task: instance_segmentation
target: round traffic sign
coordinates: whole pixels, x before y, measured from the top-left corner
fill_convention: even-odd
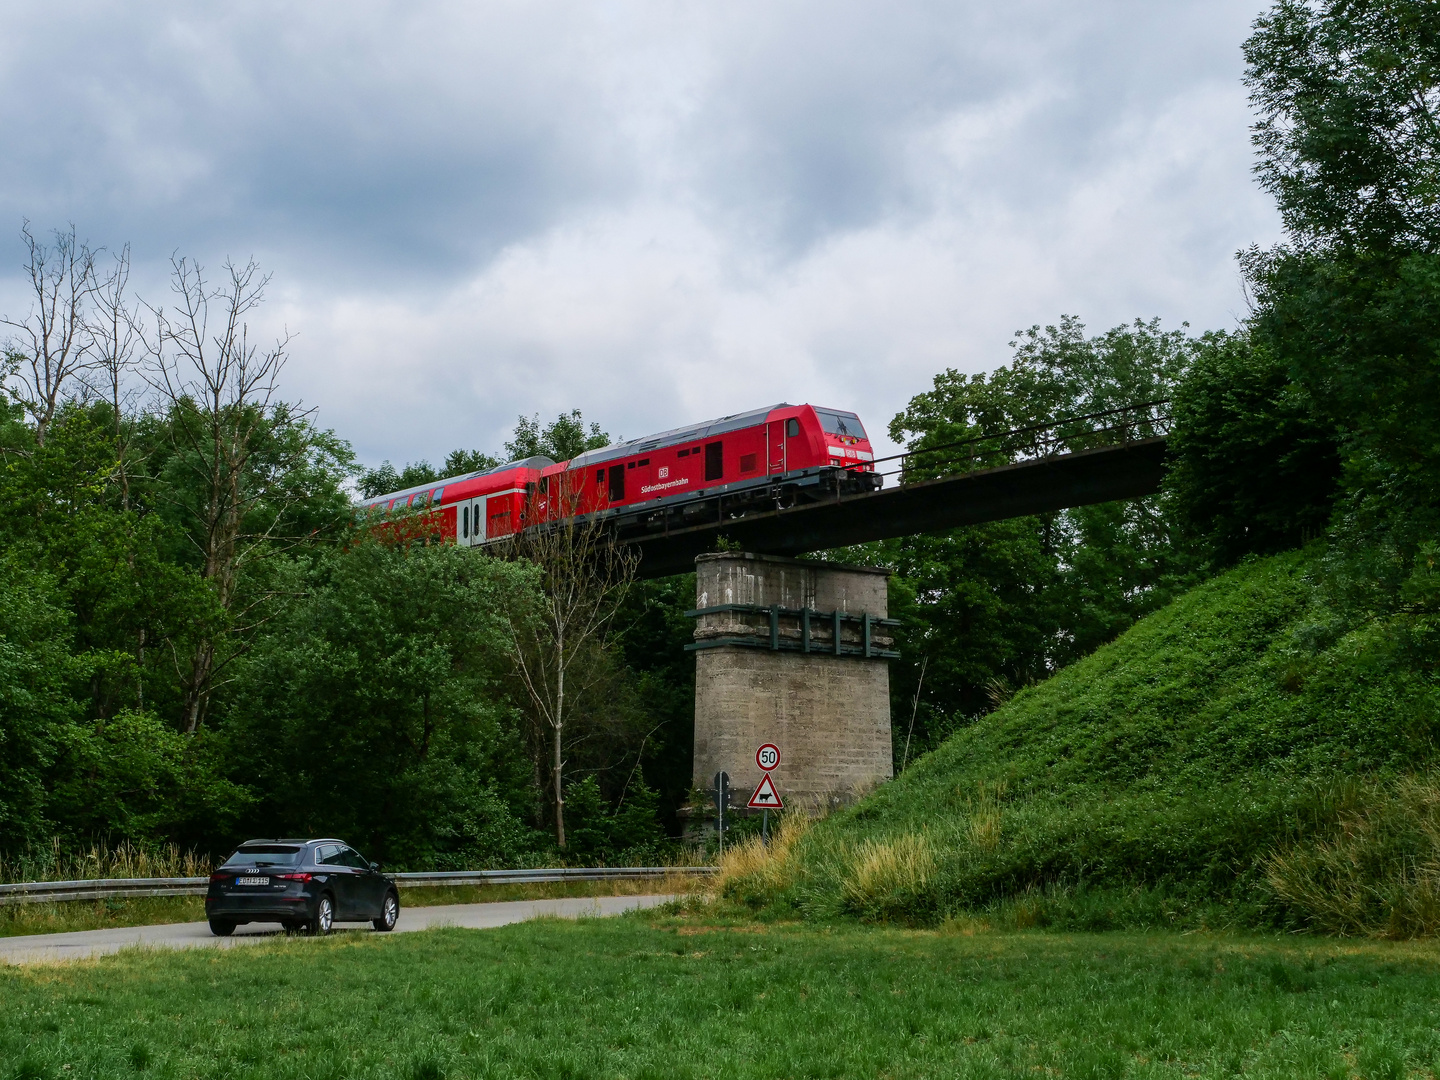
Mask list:
[[[778,747],[771,743],[767,743],[758,748],[755,756],[758,767],[764,772],[768,772],[777,767],[780,761],[780,752]]]

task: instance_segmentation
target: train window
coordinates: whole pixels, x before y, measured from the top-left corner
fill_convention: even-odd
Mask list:
[[[608,493],[610,501],[619,501],[625,499],[625,470],[623,465],[616,465],[609,468],[609,489]]]
[[[650,465],[650,460],[647,458],[638,461],[636,464],[639,467],[644,467]]]
[[[842,413],[826,410],[816,409],[816,414],[820,421],[823,430],[829,434],[856,437],[862,439],[866,438],[865,432],[857,416],[852,413]]]
[[[682,449],[677,452],[677,458],[689,456],[692,450],[688,449]]]
[[[539,491],[543,494],[548,493],[549,485],[549,476],[542,476],[539,482]]]
[[[636,467],[636,462],[631,462],[627,464],[627,468],[632,469]]]
[[[800,427],[798,419],[791,418],[786,420],[786,433],[787,437],[797,437],[800,433]]]
[[[462,538],[468,538],[469,532],[469,507],[467,506],[462,508]]]
[[[746,472],[756,471],[757,463],[757,454],[749,454],[747,455],[742,455],[740,459],[740,472]]]
[[[704,450],[705,456],[704,477],[706,481],[717,480],[723,478],[723,442],[717,441],[705,445]]]
[[[606,471],[604,467],[599,467],[596,471],[595,481],[597,485],[603,483],[605,478],[605,473]]]

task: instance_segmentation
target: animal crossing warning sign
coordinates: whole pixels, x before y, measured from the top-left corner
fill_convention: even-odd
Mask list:
[[[770,774],[766,772],[755,789],[747,804],[748,808],[777,809],[783,808],[783,803],[772,781]]]

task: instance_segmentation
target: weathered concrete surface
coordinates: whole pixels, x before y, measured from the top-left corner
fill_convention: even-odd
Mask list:
[[[762,776],[753,757],[759,744],[774,742],[783,758],[773,777],[787,806],[820,807],[850,800],[892,776],[888,665],[884,659],[833,656],[833,622],[815,618],[811,627],[812,654],[733,646],[697,650],[694,762],[694,785],[707,790],[716,771],[728,771],[738,804],[742,806]],[[739,603],[883,617],[888,616],[888,571],[743,553],[721,553],[697,558],[697,609]],[[697,618],[696,641],[737,634],[769,642],[769,617],[750,613],[720,612]],[[842,643],[859,648],[864,630],[854,621],[842,624]],[[799,616],[788,616],[782,621],[781,637],[795,643],[801,634]],[[877,631],[871,637],[876,647],[889,647],[891,640]]]

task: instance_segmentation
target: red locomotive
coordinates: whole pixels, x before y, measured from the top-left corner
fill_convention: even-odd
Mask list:
[[[584,452],[566,463],[539,456],[365,500],[361,510],[388,515],[424,513],[426,530],[469,547],[503,539],[531,525],[574,515],[604,514],[621,536],[638,535],[814,501],[831,494],[875,490],[883,481],[874,471],[873,449],[856,414],[808,405],[782,404]]]

